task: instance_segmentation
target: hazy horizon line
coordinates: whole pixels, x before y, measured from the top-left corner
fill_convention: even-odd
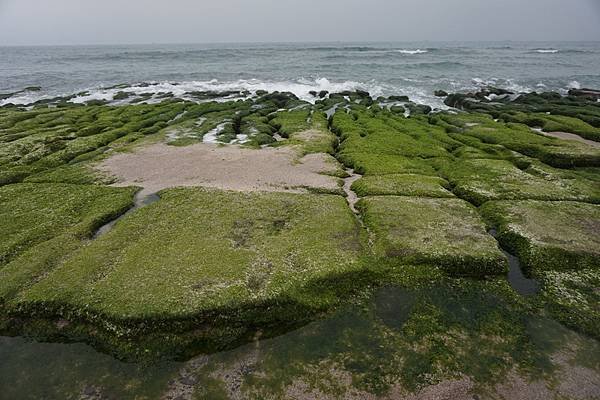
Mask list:
[[[337,40],[323,41],[238,41],[174,42],[106,42],[74,43],[50,44],[52,43],[30,44],[0,44],[0,47],[55,47],[110,46],[142,46],[165,45],[217,45],[256,44],[256,45],[269,44],[273,45],[280,44],[367,44],[422,43],[600,43],[600,40],[516,40],[512,39],[502,40],[431,40],[378,40],[356,41]]]

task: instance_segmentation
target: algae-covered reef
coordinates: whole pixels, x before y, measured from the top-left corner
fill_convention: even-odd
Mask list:
[[[0,332],[58,341],[85,341],[122,359],[187,359],[202,352],[231,349],[249,341],[276,336],[333,314],[335,322],[316,322],[315,330],[335,333],[325,346],[327,370],[344,369],[360,390],[381,394],[398,383],[410,391],[461,375],[478,382],[496,382],[515,370],[544,374],[549,372],[532,324],[551,318],[594,340],[599,339],[600,157],[598,126],[600,103],[588,96],[548,94],[513,94],[490,88],[474,94],[453,94],[445,98],[450,110],[432,110],[400,96],[374,99],[365,91],[315,94],[313,104],[288,93],[190,93],[185,98],[128,95],[126,84],[110,103],[72,104],[67,97],[29,105],[0,107],[0,222],[4,232],[0,239]],[[284,375],[283,359],[268,357],[261,361],[266,375],[244,384],[260,398],[264,390],[283,390],[277,383],[292,385],[308,366],[323,363],[323,353],[304,354],[296,347],[290,351],[298,361]],[[253,165],[238,165],[237,150],[262,154],[269,178],[232,186],[207,159],[239,166],[222,174],[242,174]],[[521,298],[505,280],[509,265],[508,253],[519,258],[526,276],[540,281],[541,292]],[[137,174],[131,163],[146,148],[163,157],[150,176]],[[160,179],[159,200],[142,207],[138,198],[153,191],[149,179]],[[176,180],[174,168],[205,169],[202,180],[192,174]],[[313,173],[305,185],[292,184],[291,173]],[[206,373],[205,390],[220,391],[217,377]],[[118,157],[130,175],[103,166]],[[470,354],[464,339],[493,350]],[[295,339],[311,343],[312,336],[301,330]],[[170,163],[185,148],[188,159]],[[281,175],[268,170],[282,167],[281,161],[289,163]],[[114,221],[102,235],[95,234],[102,225]],[[357,357],[358,350],[371,359],[371,364]]]

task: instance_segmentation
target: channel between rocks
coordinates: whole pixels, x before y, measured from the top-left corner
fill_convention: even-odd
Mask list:
[[[537,280],[528,278],[525,275],[521,266],[521,262],[518,256],[511,254],[509,251],[502,247],[500,240],[498,238],[498,233],[496,228],[492,228],[487,232],[498,241],[501,250],[508,260],[509,266],[509,271],[507,277],[509,283],[516,292],[523,296],[528,296],[537,294],[540,290],[540,285]]]
[[[147,206],[160,200],[160,196],[156,193],[145,194],[141,191],[135,194],[134,201],[134,205],[128,210],[114,219],[108,222],[102,226],[96,231],[92,237],[92,239],[96,239],[112,230],[115,224],[126,216],[134,212],[143,207]]]

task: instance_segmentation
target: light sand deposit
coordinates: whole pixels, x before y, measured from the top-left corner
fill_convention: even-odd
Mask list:
[[[565,140],[576,141],[589,145],[593,147],[600,147],[600,143],[592,140],[586,139],[576,134],[564,132],[544,132],[541,130],[535,130],[538,132],[542,133],[543,135],[561,139]]]
[[[102,171],[115,176],[119,179],[115,186],[143,186],[143,193],[154,193],[163,189],[181,186],[201,186],[228,190],[251,191],[279,191],[302,192],[309,188],[332,190],[338,190],[339,186],[336,178],[324,174],[336,172],[335,160],[327,154],[310,154],[298,159],[297,151],[290,147],[268,148],[257,150],[234,146],[224,146],[202,143],[181,147],[159,143],[139,148],[130,153],[119,153],[103,161],[98,167]]]

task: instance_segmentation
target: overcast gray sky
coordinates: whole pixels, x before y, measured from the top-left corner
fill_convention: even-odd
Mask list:
[[[221,42],[341,41],[496,40],[600,40],[600,0],[213,0],[0,0],[0,45],[43,44],[182,43]]]

